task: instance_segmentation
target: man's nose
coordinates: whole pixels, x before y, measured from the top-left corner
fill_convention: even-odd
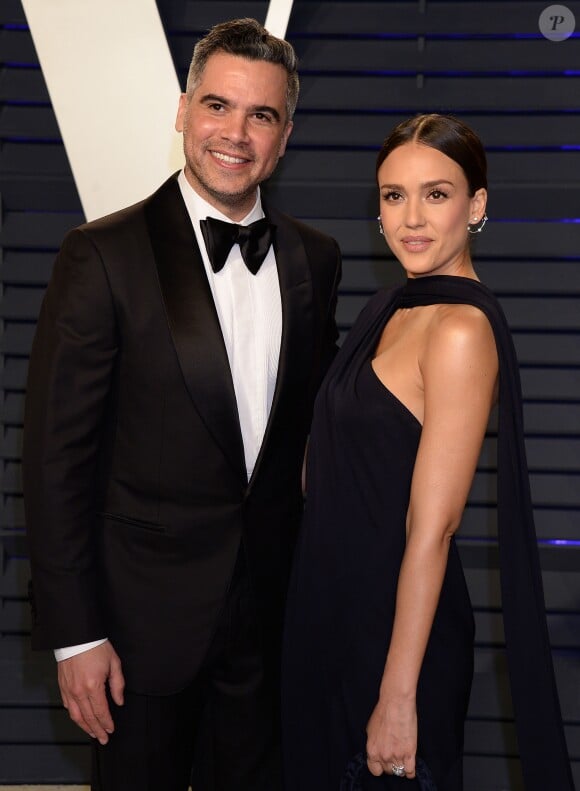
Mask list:
[[[235,143],[239,143],[247,141],[248,137],[247,117],[243,114],[234,112],[229,114],[229,115],[223,129],[223,136]]]

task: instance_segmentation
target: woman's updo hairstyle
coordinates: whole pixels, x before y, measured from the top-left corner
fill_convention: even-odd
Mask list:
[[[481,188],[487,189],[487,164],[485,152],[480,139],[471,128],[453,116],[437,114],[420,114],[397,125],[385,140],[378,154],[376,168],[377,174],[381,165],[392,151],[404,144],[414,142],[434,148],[453,160],[462,168],[468,183],[470,198]]]

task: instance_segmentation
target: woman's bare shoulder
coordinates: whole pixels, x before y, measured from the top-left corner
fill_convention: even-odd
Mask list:
[[[443,304],[438,306],[432,317],[428,331],[424,351],[428,358],[434,355],[438,362],[443,362],[446,366],[455,363],[460,364],[471,363],[477,358],[482,362],[487,360],[490,365],[497,366],[497,353],[493,330],[485,314],[477,307],[467,304]]]

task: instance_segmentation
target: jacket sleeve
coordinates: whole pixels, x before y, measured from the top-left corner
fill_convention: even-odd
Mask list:
[[[32,576],[33,648],[53,648],[86,642],[107,636],[99,605],[99,585],[95,546],[97,539],[95,517],[99,495],[99,451],[117,353],[117,342],[113,302],[104,266],[96,248],[83,230],[75,230],[67,236],[59,253],[41,309],[30,360],[25,407],[23,461],[24,497]]]

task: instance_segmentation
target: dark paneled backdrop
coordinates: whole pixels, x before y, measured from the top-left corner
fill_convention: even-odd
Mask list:
[[[342,331],[346,331],[371,292],[402,278],[376,229],[377,202],[373,183],[374,159],[381,140],[396,122],[418,111],[454,111],[481,133],[490,159],[490,221],[477,243],[478,269],[483,280],[500,296],[513,331],[521,363],[530,469],[554,658],[576,781],[580,778],[580,157],[580,43],[578,35],[557,44],[541,37],[537,22],[546,2],[408,0],[403,2],[326,2],[297,0],[287,34],[301,57],[302,97],[289,150],[268,190],[282,207],[337,237],[346,259],[338,315]],[[0,371],[0,782],[79,782],[87,779],[87,743],[60,710],[52,658],[28,650],[29,616],[26,603],[27,565],[20,467],[23,402],[28,355],[39,304],[63,233],[84,218],[20,0],[2,0],[0,11],[1,322]],[[504,661],[495,534],[495,437],[492,423],[474,484],[460,541],[477,620],[476,673],[467,727],[466,791],[522,790]],[[194,42],[211,24],[233,17],[251,15],[264,22],[267,2],[157,0],[182,85]],[[580,25],[580,3],[568,3]]]

